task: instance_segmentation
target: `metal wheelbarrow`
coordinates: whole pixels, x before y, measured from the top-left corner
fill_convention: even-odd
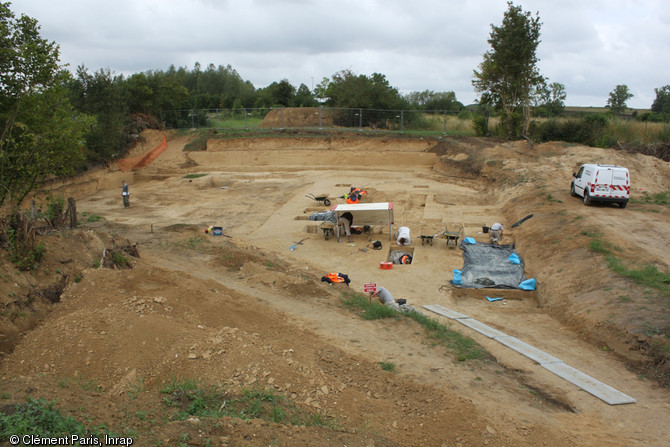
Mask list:
[[[309,198],[316,201],[316,202],[320,204],[323,203],[324,206],[329,206],[331,203],[330,199],[328,198],[328,194],[322,194],[316,195],[310,193],[310,194],[306,195],[305,197]]]

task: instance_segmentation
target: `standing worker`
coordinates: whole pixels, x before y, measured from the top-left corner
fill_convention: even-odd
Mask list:
[[[345,212],[340,216],[338,220],[338,224],[342,226],[347,237],[349,243],[351,240],[351,226],[353,223],[353,217],[352,213],[348,212]]]
[[[496,222],[489,228],[490,238],[491,244],[499,244],[502,239],[503,235],[503,229],[504,231],[503,225],[497,222]]]
[[[122,194],[123,204],[126,209],[130,206],[129,197],[129,189],[126,180],[122,180]]]

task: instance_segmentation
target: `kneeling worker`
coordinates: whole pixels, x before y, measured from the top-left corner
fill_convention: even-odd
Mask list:
[[[496,222],[489,228],[490,238],[491,244],[499,244],[502,239],[503,235],[503,229],[504,231],[503,225],[497,222]]]

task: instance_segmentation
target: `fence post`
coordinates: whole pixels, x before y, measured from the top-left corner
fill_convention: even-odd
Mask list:
[[[280,129],[283,130],[284,128],[284,108],[281,108],[280,111]]]
[[[404,133],[404,110],[401,110],[400,121],[400,133]]]
[[[320,105],[318,114],[319,118],[319,129],[321,130],[323,128],[322,121],[322,114],[323,106],[321,106]]]
[[[195,128],[194,121],[194,116],[195,112],[193,108],[191,112],[192,121],[192,125],[191,127],[192,129]]]
[[[245,107],[243,110],[244,122],[244,126],[245,130],[248,130],[247,121],[247,112]]]
[[[362,131],[362,110],[364,109],[360,108],[359,109],[359,131]]]

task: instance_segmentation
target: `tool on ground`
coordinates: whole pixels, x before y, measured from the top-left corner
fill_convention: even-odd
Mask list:
[[[529,214],[531,215],[528,215],[519,221],[515,223],[510,227],[515,228],[517,227],[527,220],[533,217],[533,214]]]
[[[296,242],[295,240],[293,243],[294,244],[290,246],[290,250],[292,251],[296,249],[297,247],[297,245],[303,245],[303,241],[304,241],[309,238],[304,238],[301,240]]]

